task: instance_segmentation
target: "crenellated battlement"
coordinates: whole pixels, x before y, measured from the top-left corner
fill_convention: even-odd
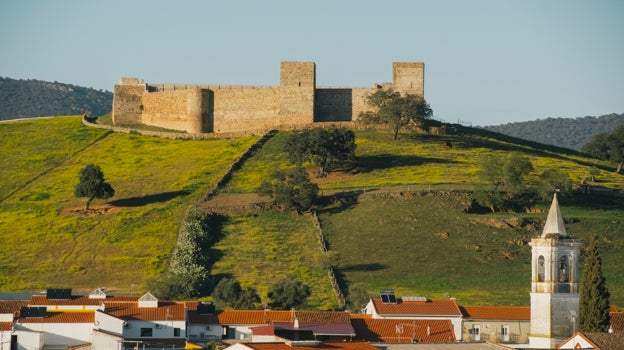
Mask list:
[[[376,89],[391,87],[397,92],[413,94],[424,97],[424,63],[409,62],[405,63],[393,62],[393,83],[374,84],[368,88],[316,88],[316,67],[314,62],[281,62],[280,71],[280,86],[185,85],[181,84],[147,84],[140,78],[122,78],[114,88],[113,110],[112,115],[114,125],[143,124],[184,131],[195,134],[206,133],[222,133],[243,132],[249,130],[270,130],[279,127],[298,128],[317,122],[355,121],[360,112],[369,110],[364,97]]]

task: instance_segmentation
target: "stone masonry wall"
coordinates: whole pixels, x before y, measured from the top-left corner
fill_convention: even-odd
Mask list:
[[[317,88],[315,94],[315,101],[314,122],[342,121],[355,121],[360,113],[366,111],[370,110],[365,98],[368,94],[374,92],[376,88]]]
[[[266,131],[274,129],[289,129],[305,127],[315,122],[354,122],[360,113],[369,110],[365,97],[379,88],[393,87],[397,92],[424,95],[424,63],[393,62],[393,84],[376,85],[370,88],[316,88],[315,62],[281,62],[280,87],[226,86],[160,84],[145,84],[142,80],[135,78],[122,78],[120,85],[115,85],[113,105],[113,124],[144,124],[193,133],[232,133]]]
[[[296,119],[303,117],[307,117],[309,122],[313,122],[314,108],[314,96],[316,87],[315,62],[282,62],[280,68],[280,116],[291,116]]]
[[[147,93],[143,95],[142,101],[143,107],[142,123],[148,125],[157,126],[169,129],[178,130],[186,130],[188,122],[187,98],[189,90],[176,90],[174,91],[167,91]]]
[[[247,130],[251,128],[270,130],[275,118],[279,113],[279,88],[271,87],[234,87],[230,88],[226,87],[211,90],[214,94],[214,132],[218,133],[225,132],[237,132]]]
[[[424,97],[424,63],[420,62],[393,62],[393,86],[394,90],[402,94],[406,93]]]
[[[128,81],[130,79],[124,78],[121,85],[115,85],[114,90],[114,95],[112,113],[112,119],[115,124],[140,124],[142,121],[142,97],[146,90],[145,84],[141,84],[142,82],[137,79]]]

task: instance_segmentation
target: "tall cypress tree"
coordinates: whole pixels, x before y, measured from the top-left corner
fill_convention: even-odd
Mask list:
[[[597,244],[597,238],[593,236],[585,253],[583,268],[584,266],[584,271],[581,283],[580,296],[580,330],[584,332],[604,332],[608,331],[610,324],[610,318],[609,311],[610,307],[609,300],[610,294],[607,288],[605,279],[602,272],[602,259]]]

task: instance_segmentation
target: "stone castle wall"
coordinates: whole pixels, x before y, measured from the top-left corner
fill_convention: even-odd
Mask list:
[[[366,102],[366,96],[375,90],[372,88],[316,88],[314,119],[315,122],[344,121],[355,121],[360,113],[370,109]]]
[[[382,86],[376,84],[370,88],[316,88],[315,62],[281,62],[279,87],[148,84],[137,78],[123,78],[114,90],[113,113],[113,122],[118,125],[131,124],[143,124],[184,131],[195,134],[204,133],[238,133],[253,130],[291,129],[307,126],[316,122],[354,122],[360,113],[368,110],[365,97]],[[423,97],[424,89],[424,63],[393,63],[393,84],[384,84],[383,88],[392,87],[398,92],[416,94]]]
[[[270,130],[269,122],[272,116],[279,115],[279,88],[275,88],[237,87],[238,88],[223,88],[213,89],[214,95],[213,113],[214,117],[214,127],[213,132],[217,133],[226,132],[237,132],[246,130],[253,126],[257,129],[265,129]]]

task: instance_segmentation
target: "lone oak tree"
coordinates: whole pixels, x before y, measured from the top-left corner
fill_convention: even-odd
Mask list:
[[[337,165],[352,163],[355,159],[355,155],[356,145],[354,132],[345,128],[335,128],[337,127],[324,128],[320,128],[307,129],[293,132],[286,141],[284,146],[284,150],[289,153],[289,157],[290,161],[300,167],[304,161],[309,161],[320,167],[319,176],[326,176],[326,171]]]
[[[311,182],[307,174],[303,168],[298,167],[294,169],[286,171],[277,171],[272,175],[272,179],[263,181],[257,191],[260,195],[273,197],[272,205],[283,211],[295,211],[300,214],[312,208],[318,196],[319,189],[317,185]]]
[[[104,175],[100,167],[92,164],[89,164],[82,169],[81,169],[79,177],[80,181],[75,187],[74,193],[76,197],[88,197],[87,201],[84,208],[84,211],[88,211],[91,203],[95,198],[102,199],[107,199],[112,197],[115,192],[113,188],[109,183],[105,182]]]
[[[401,128],[411,123],[422,127],[426,121],[432,117],[433,111],[424,99],[416,95],[408,94],[402,96],[397,92],[392,89],[379,89],[367,96],[366,100],[369,106],[373,107],[376,111],[361,112],[358,118],[363,124],[385,124],[391,126],[394,140],[398,140],[398,133]]]

